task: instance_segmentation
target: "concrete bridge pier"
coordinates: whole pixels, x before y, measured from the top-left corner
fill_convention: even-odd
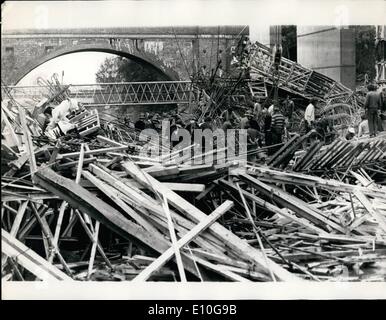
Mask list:
[[[356,79],[355,52],[355,34],[353,29],[348,27],[339,28],[331,26],[297,26],[297,62],[301,64],[325,75],[343,84],[351,89],[355,89]]]

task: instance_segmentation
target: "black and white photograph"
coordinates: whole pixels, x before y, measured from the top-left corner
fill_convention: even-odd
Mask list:
[[[145,1],[4,1],[1,6],[1,205],[2,299],[289,299],[386,299],[386,3],[382,1],[194,1]],[[229,305],[224,305],[217,311],[226,316],[236,311]],[[165,310],[156,305],[153,313],[162,315]]]

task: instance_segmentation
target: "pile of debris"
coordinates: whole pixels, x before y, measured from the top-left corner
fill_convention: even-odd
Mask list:
[[[277,80],[279,89],[288,94],[302,98],[307,101],[311,98],[317,98],[321,104],[319,107],[322,116],[327,119],[333,119],[336,129],[349,125],[352,126],[360,122],[360,112],[364,103],[364,97],[360,95],[338,82],[320,73],[303,66],[286,58],[282,58],[278,67],[278,79],[275,81],[273,53],[271,49],[257,42],[250,45],[248,60],[251,80],[250,85],[252,95],[264,99],[267,95],[267,86],[273,86]]]
[[[312,150],[295,160],[291,158],[303,138],[296,136],[268,160],[267,164],[244,163],[235,159],[210,163],[195,164],[192,157],[183,158],[181,150],[156,157],[147,157],[140,153],[143,146],[134,142],[116,141],[106,136],[94,111],[86,111],[72,120],[85,124],[78,133],[64,135],[56,141],[39,136],[39,125],[19,105],[17,116],[11,118],[6,106],[2,106],[2,196],[2,280],[46,280],[219,281],[377,281],[386,279],[386,271],[379,266],[386,261],[386,193],[382,165],[385,160],[385,143],[380,139],[362,144],[337,141],[327,147],[311,146]],[[378,164],[367,171],[363,165]],[[328,169],[330,177],[319,173]]]
[[[315,132],[312,131],[307,134],[302,136],[295,134],[270,158],[267,164],[273,167],[282,168],[288,168],[298,172],[312,172],[313,174],[326,175],[331,172],[335,174],[342,173],[339,179],[345,179],[350,170],[359,169],[363,167],[375,173],[380,173],[386,179],[386,171],[382,168],[386,168],[386,133],[380,134],[378,138],[364,138],[352,141],[348,141],[341,138],[336,138],[331,144],[326,145],[321,141],[315,139],[311,144],[303,149],[302,147]]]

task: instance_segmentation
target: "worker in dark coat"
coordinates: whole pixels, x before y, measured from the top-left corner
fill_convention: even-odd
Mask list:
[[[253,115],[252,111],[248,110],[245,113],[243,118],[241,118],[240,123],[240,129],[246,129],[248,123],[252,118],[253,120]]]
[[[376,90],[376,86],[372,84],[371,83],[368,87],[368,93],[367,93],[364,107],[366,111],[368,120],[370,137],[373,137],[377,135],[379,118],[379,110],[381,109],[382,105],[382,100],[380,95]]]
[[[212,130],[212,118],[208,117],[207,116],[204,120],[204,122],[200,125],[200,129],[205,130],[205,129],[209,129]]]
[[[135,122],[134,126],[136,130],[141,131],[145,129],[146,128],[146,124],[144,120],[145,120],[145,115],[142,113],[141,113],[138,120]]]
[[[293,100],[290,99],[288,95],[287,96],[284,102],[285,111],[289,121],[291,122],[292,120],[292,118],[295,107]]]
[[[193,116],[185,126],[185,129],[191,134],[192,138],[194,134],[194,130],[199,128],[198,125],[197,121],[197,117]]]
[[[234,126],[233,119],[231,118],[227,119],[226,118],[222,125],[222,131],[223,129],[226,135],[227,130],[234,129]]]
[[[264,134],[265,146],[271,146],[272,144],[272,143],[271,122],[272,118],[268,111],[268,108],[264,108],[262,111],[263,127]],[[268,152],[270,154],[271,154],[269,150]]]
[[[259,141],[259,132],[255,127],[251,127],[251,123],[249,122],[248,122],[245,128],[247,131],[247,159],[249,162],[253,162],[256,160],[256,156],[254,151],[256,151]]]

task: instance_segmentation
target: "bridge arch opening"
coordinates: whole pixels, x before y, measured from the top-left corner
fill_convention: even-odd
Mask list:
[[[119,123],[126,117],[135,121],[143,114],[147,113],[151,115],[157,113],[167,112],[178,109],[177,102],[179,98],[164,101],[160,98],[156,102],[152,100],[154,90],[154,96],[171,94],[175,90],[182,90],[177,83],[173,85],[176,78],[161,67],[134,55],[115,50],[82,48],[81,50],[73,50],[60,53],[50,53],[27,66],[21,74],[25,74],[17,83],[17,87],[33,86],[40,85],[47,86],[47,80],[52,83],[54,74],[58,75],[56,80],[65,85],[72,85],[71,94],[80,101],[98,110],[100,118],[108,122]],[[108,61],[119,62],[115,66],[124,67],[120,77],[103,79],[103,68]],[[170,83],[171,88],[165,93],[159,88],[155,88],[157,81]],[[112,82],[137,82],[136,84],[101,85],[103,84]],[[101,88],[103,93],[98,92],[93,94],[92,88]],[[146,82],[151,86],[146,87],[138,82]],[[102,79],[97,79],[98,73],[102,73]],[[62,79],[62,71],[64,71],[64,76]],[[133,95],[133,90],[138,93]],[[46,81],[38,81],[39,78]],[[179,87],[173,90],[173,86]],[[188,93],[179,93],[183,95]]]
[[[11,75],[10,84],[15,85],[20,84],[21,80],[38,68],[49,62],[54,61],[59,58],[74,55],[74,60],[76,59],[75,54],[80,53],[103,53],[118,57],[125,59],[133,63],[133,65],[139,66],[144,69],[147,74],[153,73],[155,78],[151,81],[174,81],[179,80],[178,74],[165,65],[155,57],[144,56],[139,53],[135,54],[122,50],[106,47],[89,45],[84,46],[82,45],[69,48],[60,49],[48,52],[43,56],[38,57],[27,63]],[[145,80],[149,81],[151,80],[147,79]]]

